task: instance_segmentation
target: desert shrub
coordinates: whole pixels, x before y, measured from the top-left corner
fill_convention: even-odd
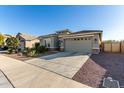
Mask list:
[[[27,56],[33,56],[31,57],[37,56],[42,53],[46,52],[47,50],[48,49],[44,46],[40,46],[39,44],[36,44],[35,47],[31,48],[26,48],[23,50],[23,54]]]
[[[26,57],[31,50],[29,49],[31,48],[26,47],[26,48],[23,49],[25,50],[22,50],[23,55],[26,55]]]
[[[44,46],[39,46],[38,49],[39,53],[43,53],[49,50]]]
[[[35,56],[36,52],[36,48],[32,47],[34,48],[30,48],[29,55],[30,56]]]
[[[27,48],[29,47],[26,48],[22,51],[23,55],[30,56],[32,57],[36,55],[36,50],[33,46],[33,48]]]

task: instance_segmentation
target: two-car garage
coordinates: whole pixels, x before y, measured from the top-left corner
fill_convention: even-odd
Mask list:
[[[77,52],[90,53],[92,52],[92,37],[82,37],[80,38],[69,38],[65,39],[64,48],[65,46],[65,51],[72,51]]]

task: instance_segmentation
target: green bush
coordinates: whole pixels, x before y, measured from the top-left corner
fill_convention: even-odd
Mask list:
[[[13,49],[9,47],[8,49],[8,53],[11,54],[13,51]]]
[[[35,43],[35,46],[33,46],[37,49],[40,45],[40,43]]]
[[[23,48],[25,49],[21,52],[25,55],[28,55],[29,51],[30,53],[30,48],[26,47],[27,48]]]
[[[40,52],[39,50],[40,44],[40,43],[35,43],[34,49],[35,48],[37,54],[41,53]]]
[[[23,53],[24,55],[33,57],[38,56],[38,55],[47,51],[48,51],[46,47],[45,46],[41,46],[37,44],[38,45],[34,45],[36,46],[32,48],[25,48],[23,51]]]
[[[47,48],[44,46],[39,46],[37,51],[40,53],[43,53],[47,51]]]
[[[28,55],[30,53],[31,49],[27,47],[23,50],[23,54],[26,55]]]

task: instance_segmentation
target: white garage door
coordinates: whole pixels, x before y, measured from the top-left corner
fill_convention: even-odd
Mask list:
[[[65,51],[71,51],[78,52],[82,52],[87,53],[92,52],[92,39],[90,38],[77,38],[75,39],[66,39],[65,42]]]

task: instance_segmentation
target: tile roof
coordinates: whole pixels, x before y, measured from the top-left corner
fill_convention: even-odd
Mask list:
[[[74,32],[71,34],[75,34],[86,33],[100,33],[104,31],[101,30],[81,30],[83,31]]]
[[[58,34],[62,32],[67,32],[72,33],[69,29],[66,29],[57,31],[55,32]]]
[[[16,35],[19,35],[25,39],[26,40],[32,40],[37,38],[37,37],[29,34],[23,33],[19,33]]]

